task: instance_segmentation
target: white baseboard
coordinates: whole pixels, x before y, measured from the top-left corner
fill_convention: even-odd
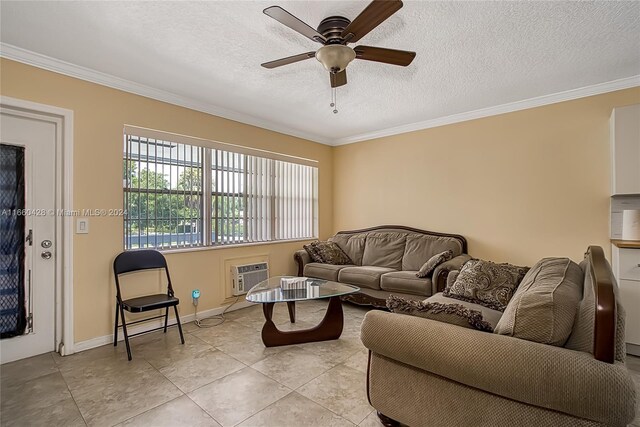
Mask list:
[[[633,344],[629,343],[626,343],[626,353],[635,356],[640,356],[640,345]]]
[[[79,352],[102,346],[108,344],[113,343],[113,334],[110,334],[74,343],[74,352]],[[162,318],[155,321],[151,321],[147,323],[128,328],[129,335],[149,331],[164,324]],[[224,306],[198,312],[198,318],[201,319],[221,314],[228,306]],[[243,299],[233,305],[227,312],[233,311],[249,307],[254,304]],[[191,322],[195,320],[195,314],[190,314],[185,316],[181,316],[181,323],[183,324]],[[176,325],[175,318],[169,317],[169,325]],[[120,331],[118,341],[124,341],[124,336]],[[62,354],[65,356],[74,353]]]

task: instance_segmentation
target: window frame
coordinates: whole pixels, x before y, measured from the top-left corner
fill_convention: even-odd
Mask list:
[[[142,162],[140,152],[135,159],[131,158],[131,150],[127,143],[127,137],[147,138],[168,143],[184,144],[196,147],[200,154],[201,182],[202,187],[198,193],[176,189],[144,189],[147,194],[162,194],[197,195],[200,199],[200,243],[184,246],[167,246],[163,247],[153,246],[127,248],[127,222],[132,221],[128,215],[123,215],[123,250],[153,249],[167,253],[197,251],[243,246],[250,246],[312,240],[318,238],[319,222],[318,207],[319,203],[318,180],[319,174],[318,161],[264,150],[155,130],[125,124],[123,135],[125,143],[123,155],[123,166],[126,161]],[[274,226],[268,240],[250,241],[247,236],[248,223],[249,219],[247,209],[247,165],[241,168],[244,182],[241,191],[234,193],[226,192],[221,188],[212,189],[212,178],[229,167],[214,165],[212,157],[218,150],[235,155],[244,156],[244,163],[251,156],[274,161],[279,161],[311,167],[311,180],[308,184],[311,195],[311,209],[310,216],[312,235],[275,240],[276,230]],[[243,215],[240,219],[243,223],[243,231],[240,241],[219,242],[217,232],[214,240],[212,232],[218,230],[213,201],[234,195],[243,202]],[[127,194],[132,194],[131,188],[125,186],[128,178],[123,178],[123,209],[127,209]],[[270,209],[274,212],[278,199],[272,195],[269,202]],[[276,225],[277,221],[274,215],[271,219],[272,225]],[[269,179],[273,181],[275,175],[272,174]]]

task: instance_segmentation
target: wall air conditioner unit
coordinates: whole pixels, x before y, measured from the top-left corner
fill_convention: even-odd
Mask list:
[[[269,278],[268,263],[264,262],[260,263],[232,266],[231,270],[233,294],[235,296],[246,294],[250,289],[259,283]]]

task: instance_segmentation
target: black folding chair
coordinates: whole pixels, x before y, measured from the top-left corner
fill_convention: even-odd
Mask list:
[[[169,308],[174,307],[176,321],[179,331],[182,345],[185,343],[177,308],[180,300],[175,297],[165,257],[160,252],[153,250],[138,250],[120,253],[115,259],[113,264],[117,294],[116,299],[116,309],[114,335],[114,346],[117,346],[118,336],[118,315],[120,315],[127,350],[128,360],[132,360],[129,338],[141,334],[161,329],[167,332]],[[151,269],[164,269],[167,277],[168,289],[166,294],[154,294],[123,300],[120,287],[119,278],[121,274],[136,272]],[[127,332],[127,325],[124,314],[125,310],[132,313],[138,313],[165,308],[165,314],[130,322],[129,325],[148,321],[164,317],[164,325],[150,330],[130,335]]]

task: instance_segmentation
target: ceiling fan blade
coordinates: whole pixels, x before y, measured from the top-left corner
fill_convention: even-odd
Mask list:
[[[261,66],[270,69],[290,64],[311,58],[315,57],[315,52],[311,51],[306,53],[296,55],[268,62],[261,64]]]
[[[390,49],[365,46],[358,46],[353,49],[356,53],[356,59],[360,59],[385,63],[394,65],[407,66],[412,62],[416,55],[416,53],[414,52]]]
[[[288,27],[314,41],[324,44],[326,43],[326,39],[314,29],[302,21],[279,6],[272,6],[263,10],[263,13],[267,15]]]
[[[344,70],[340,72],[335,74],[334,73],[330,73],[330,75],[331,87],[334,88],[348,84],[347,83],[347,81],[346,70]]]
[[[404,6],[401,0],[373,0],[343,31],[341,36],[347,39],[349,43],[358,41],[376,27]],[[350,33],[354,35],[349,38],[348,36]]]

